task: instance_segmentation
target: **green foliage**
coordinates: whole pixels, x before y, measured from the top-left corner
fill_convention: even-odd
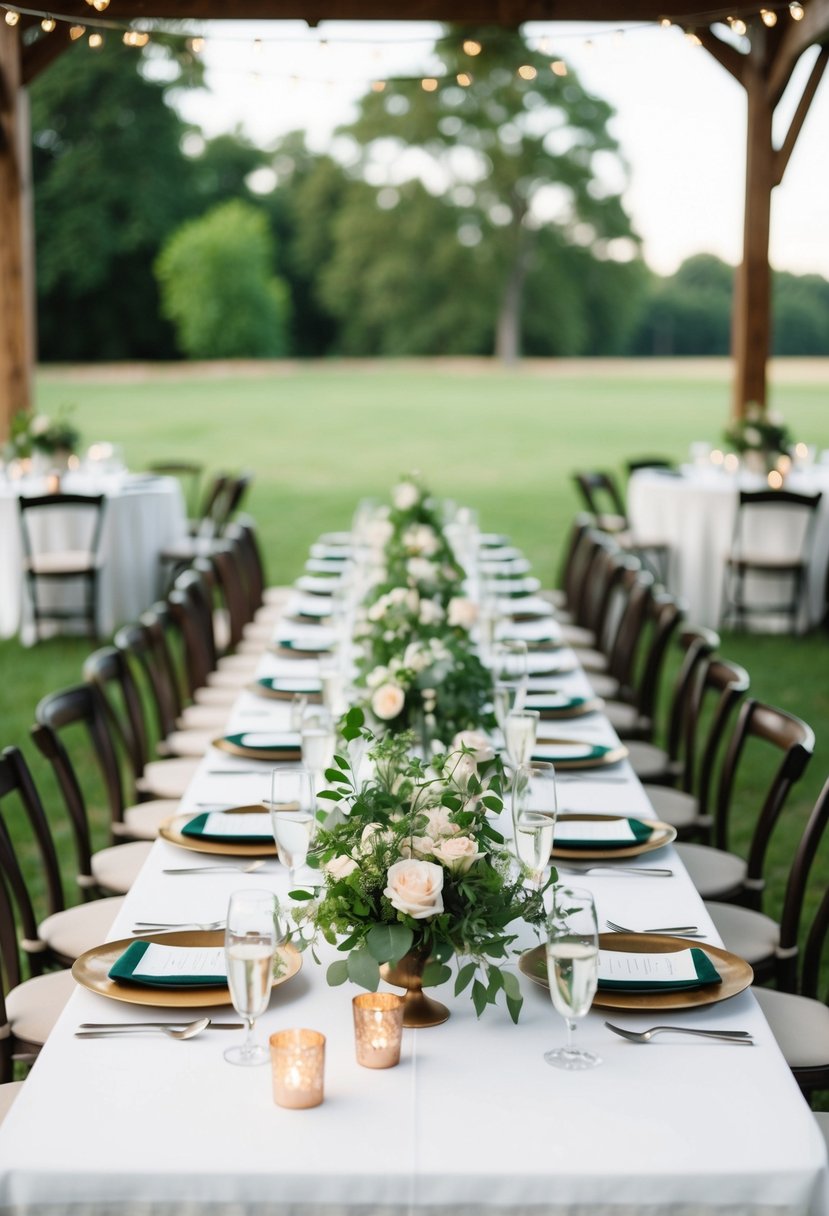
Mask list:
[[[288,305],[285,284],[272,275],[273,247],[265,215],[240,200],[223,203],[198,219],[187,221],[166,243],[156,263],[164,313],[175,325],[179,346],[190,357],[203,358],[275,356],[285,352],[285,325]]]

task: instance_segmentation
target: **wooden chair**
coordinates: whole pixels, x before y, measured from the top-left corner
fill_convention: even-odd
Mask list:
[[[126,894],[146,858],[151,845],[147,841],[131,841],[92,852],[92,836],[85,790],[91,792],[91,782],[97,774],[102,780],[110,817],[108,826],[113,839],[118,839],[125,808],[118,758],[111,732],[107,708],[100,692],[92,684],[81,684],[48,695],[39,702],[35,710],[36,724],[32,729],[32,737],[38,749],[51,764],[65,803],[74,839],[77,864],[76,880],[82,893],[87,896],[101,891],[107,894]],[[80,728],[96,762],[90,767],[86,749],[75,765],[60,734],[69,728]],[[78,774],[83,771],[83,783]]]
[[[795,630],[806,590],[817,509],[823,494],[799,494],[787,490],[740,491],[731,549],[726,559],[724,619],[743,629],[749,617],[783,615]],[[784,511],[787,517],[785,546],[769,544],[771,515]],[[774,593],[769,585],[772,580],[789,584],[788,598],[765,598]],[[761,600],[747,589],[748,580],[764,583],[768,589]]]
[[[750,681],[745,669],[731,662],[706,654],[696,666],[682,731],[682,760],[678,789],[663,783],[644,782],[644,787],[657,818],[677,828],[680,838],[709,842],[713,825],[711,809],[713,775],[730,728],[730,722],[737,707],[749,689]]]
[[[625,570],[618,584],[618,603],[614,621],[609,622],[609,630],[612,637],[607,653],[581,652],[581,663],[597,696],[631,702],[634,697],[636,662],[651,618],[654,593],[652,576],[642,569],[637,559],[628,557]]]
[[[625,556],[610,535],[590,527],[582,535],[579,547],[568,570],[569,594],[573,607],[564,620],[557,612],[563,641],[577,649],[596,648],[606,652],[611,640],[609,626],[612,602],[617,585],[623,574]]]
[[[597,527],[612,534],[626,533],[629,527],[624,502],[615,479],[609,472],[599,471],[574,472],[573,477],[585,508],[592,517]]]
[[[629,699],[606,702],[605,712],[619,735],[627,740],[651,741],[654,735],[656,706],[665,661],[671,641],[682,621],[684,613],[682,605],[672,596],[665,592],[653,594],[649,606],[649,636],[638,670],[634,675]]]
[[[31,975],[40,975],[48,968],[69,967],[80,954],[104,940],[123,902],[122,897],[110,897],[67,907],[64,900],[58,856],[53,836],[29,768],[21,750],[8,746],[0,755],[0,874],[14,900],[21,932],[20,945],[28,959]],[[34,841],[40,883],[45,887],[46,917],[39,919],[18,857],[19,831],[9,805],[15,802],[22,807]]]
[[[628,477],[641,470],[650,469],[665,471],[670,473],[676,471],[676,465],[674,461],[669,458],[657,456],[645,456],[631,459],[627,461],[625,465]]]
[[[245,572],[245,584],[253,619],[260,621],[273,621],[281,615],[286,601],[291,592],[290,588],[269,584],[261,548],[257,536],[255,522],[250,516],[239,515],[227,525],[225,532],[226,537],[239,543]]]
[[[97,637],[97,589],[100,564],[100,546],[106,496],[60,493],[30,497],[22,496],[18,499],[23,552],[23,570],[31,603],[35,640],[41,638],[41,625],[45,622],[82,622],[90,636]],[[60,602],[46,602],[47,587],[52,589],[52,601],[56,589],[70,589],[73,585],[80,594],[77,606],[69,606],[62,596]],[[66,535],[73,537],[67,546]]]
[[[755,983],[774,981],[778,990],[792,992],[796,991],[799,952],[798,939],[801,918],[809,874],[829,819],[829,780],[827,780],[807,823],[797,847],[787,881],[780,922],[760,912],[734,904],[706,902],[706,906],[726,948],[746,959],[754,969]]]
[[[701,665],[712,655],[719,645],[719,636],[708,629],[685,629],[680,634],[679,645],[683,653],[683,659],[675,679],[668,709],[664,747],[648,740],[626,737],[630,763],[641,781],[670,786],[678,785],[685,771],[682,755],[686,724]],[[620,735],[631,717],[637,712],[636,707],[612,701],[605,704],[605,712]],[[690,789],[690,778],[686,785]]]
[[[792,787],[803,774],[814,751],[814,733],[808,725],[797,717],[750,698],[741,708],[723,760],[714,815],[714,847],[693,843],[679,843],[676,847],[696,888],[703,898],[724,902],[737,902],[760,912],[764,885],[764,865],[771,836]],[[729,851],[729,823],[738,769],[748,741],[753,740],[780,753],[780,763],[766,791],[753,831],[747,860]]]
[[[66,969],[26,978],[21,965],[13,904],[4,881],[0,876],[0,969],[3,979],[0,995],[0,1080],[3,1092],[0,1102],[4,1107],[15,1095],[5,1083],[12,1083],[15,1063],[32,1064],[76,986],[70,971]]]
[[[197,514],[201,485],[204,472],[204,465],[197,462],[180,460],[155,462],[149,465],[150,471],[159,475],[176,477],[182,484],[188,515],[191,519]]]

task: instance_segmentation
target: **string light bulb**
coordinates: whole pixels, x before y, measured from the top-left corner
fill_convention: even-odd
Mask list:
[[[686,38],[690,45],[697,47],[702,45],[701,39],[699,37],[693,30],[686,31]]]
[[[5,14],[5,21],[8,26],[13,27],[19,23],[20,17],[19,11],[11,10],[7,10]]]
[[[103,46],[104,40],[102,35],[98,32],[94,32],[89,35],[88,44],[91,49],[99,49]]]
[[[527,81],[534,80],[537,76],[537,70],[533,65],[523,64],[517,69],[517,73],[520,78]]]
[[[41,29],[46,33],[51,33],[56,27],[56,21],[52,17],[48,15],[41,20]]]
[[[773,10],[764,8],[760,10],[760,16],[762,21],[766,27],[771,28],[777,24],[777,13]]]
[[[124,32],[123,39],[124,44],[136,48],[142,48],[147,45],[150,39],[150,35],[146,32],[131,30]]]
[[[672,26],[672,22],[670,18],[664,16],[660,18],[659,23],[660,27],[664,29],[668,29]]]
[[[789,5],[789,12],[792,19],[796,21],[801,21],[805,15],[805,10],[802,4],[797,0],[793,0]]]
[[[459,72],[456,77],[457,83],[464,88],[471,86],[472,82],[472,78],[470,74],[463,72]]]
[[[372,82],[371,87],[372,91],[376,93],[382,93],[385,89],[386,86],[385,81],[380,80],[376,80]]]
[[[190,39],[188,43],[189,50],[194,54],[198,55],[204,51],[205,41],[203,37],[197,36]]]
[[[473,39],[468,39],[463,42],[462,47],[463,51],[468,55],[473,57],[479,55],[483,49],[481,43]]]
[[[566,63],[562,60],[555,60],[550,63],[550,69],[555,76],[562,77],[567,76],[568,72]]]
[[[429,93],[434,92],[438,89],[438,81],[434,78],[423,78],[421,81],[421,86],[422,90]]]
[[[76,41],[84,36],[86,32],[86,27],[82,25],[72,25],[69,30],[69,36],[72,41]]]
[[[741,37],[745,35],[747,31],[747,26],[744,20],[740,18],[728,17],[727,22],[730,28],[734,34]]]
[[[93,6],[97,12],[104,12],[109,6],[110,0],[93,0]]]

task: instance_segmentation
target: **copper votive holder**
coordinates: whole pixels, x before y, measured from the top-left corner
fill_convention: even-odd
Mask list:
[[[323,1100],[323,1088],[325,1036],[319,1032],[307,1029],[290,1029],[273,1033],[269,1038],[272,1067],[274,1102],[283,1107],[293,1109],[305,1109],[320,1105]]]
[[[383,1069],[399,1064],[402,1033],[404,1006],[404,997],[389,993],[366,993],[353,997],[353,1009],[356,1057],[358,1063],[366,1068]]]

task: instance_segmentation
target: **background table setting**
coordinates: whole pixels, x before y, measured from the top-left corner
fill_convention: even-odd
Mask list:
[[[474,1000],[454,980],[465,959],[451,960],[452,980],[431,990],[450,1012],[443,1024],[404,1030],[399,1065],[365,1068],[356,1059],[351,984],[328,986],[326,969],[344,955],[321,937],[300,953],[284,934],[302,922],[302,900],[289,893],[322,881],[300,861],[290,878],[268,826],[268,808],[277,806],[273,771],[298,771],[300,754],[323,788],[333,753],[309,761],[312,731],[358,697],[372,728],[392,730],[414,685],[405,683],[419,650],[399,670],[390,659],[355,687],[347,638],[360,634],[354,610],[371,588],[351,561],[373,526],[364,512],[354,533],[321,537],[261,657],[194,775],[176,815],[165,823],[104,944],[74,966],[78,986],[0,1132],[0,1210],[22,1216],[61,1211],[138,1216],[207,1211],[218,1216],[359,1213],[375,1216],[421,1211],[614,1216],[637,1213],[824,1213],[829,1199],[824,1144],[750,989],[751,968],[726,951],[672,843],[675,832],[657,818],[592,687],[535,583],[527,582],[521,552],[500,544],[523,586],[516,598],[496,594],[496,620],[470,622],[470,632],[493,665],[496,645],[517,633],[537,649],[507,713],[532,717],[530,739],[489,728],[488,737],[466,735],[466,793],[497,749],[524,748],[509,764],[539,761],[533,777],[553,782],[558,823],[545,839],[561,883],[593,894],[603,955],[649,954],[656,969],[663,953],[698,949],[697,974],[661,989],[600,987],[591,1010],[577,1020],[576,1043],[602,1062],[582,1072],[548,1067],[544,1054],[563,1045],[566,1024],[551,1002],[543,933],[519,919],[504,968],[511,978],[477,1018]],[[275,1103],[270,1067],[231,1067],[222,1052],[244,1036],[226,986],[150,988],[113,981],[108,970],[134,940],[212,949],[222,944],[230,896],[262,890],[278,896],[283,937],[269,1007],[256,1019],[256,1038],[301,1030],[325,1035],[324,1097],[308,1110]],[[464,598],[481,600],[498,559],[464,517],[454,551],[479,555]],[[152,1030],[85,1040],[77,1030],[84,1023],[170,1022],[174,1012],[194,1036],[181,1042]],[[629,1042],[605,1023],[633,1033],[663,1024],[730,1035],[730,1041],[668,1032],[647,1043]],[[357,782],[376,779],[358,730],[339,746]],[[430,689],[420,686],[422,715],[411,718],[423,748],[436,724]],[[402,594],[375,613],[392,633],[398,612],[432,613]],[[530,866],[523,875],[528,903],[556,898]],[[516,848],[510,798],[491,817],[511,849]],[[503,997],[515,989],[524,999],[516,1025]],[[512,618],[533,613],[532,630]],[[411,501],[397,486],[394,503]],[[717,970],[698,979],[708,960]],[[341,573],[321,574],[323,561]]]

